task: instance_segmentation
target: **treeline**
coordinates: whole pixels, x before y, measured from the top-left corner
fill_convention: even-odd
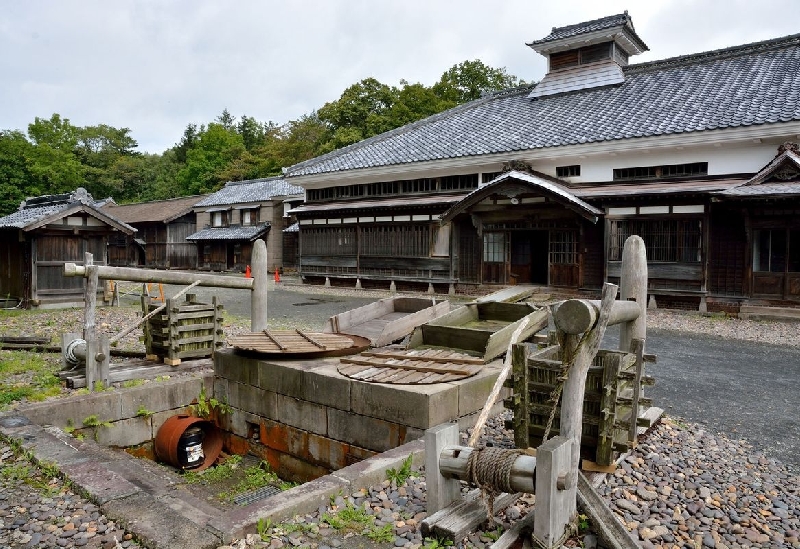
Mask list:
[[[160,154],[144,154],[136,150],[138,145],[129,128],[116,128],[106,125],[79,127],[55,113],[48,119],[36,117],[24,133],[17,130],[0,130],[0,216],[13,212],[26,197],[67,192],[83,186],[96,198],[112,197],[119,203],[147,201],[213,192],[229,181],[257,178],[280,174],[281,169],[478,98],[485,92],[513,87],[525,83],[502,68],[492,68],[475,59],[452,66],[432,87],[402,81],[398,87],[385,85],[373,78],[367,78],[347,88],[337,100],[327,103],[316,111],[281,125],[271,121],[261,122],[250,116],[235,117],[225,109],[214,121],[199,125],[190,122],[174,146]]]

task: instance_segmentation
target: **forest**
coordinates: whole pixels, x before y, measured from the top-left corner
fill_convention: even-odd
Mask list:
[[[299,118],[282,124],[260,121],[248,115],[234,116],[226,108],[212,121],[201,123],[190,122],[172,147],[159,154],[140,153],[130,128],[117,128],[103,124],[81,127],[71,124],[69,119],[55,112],[48,118],[36,117],[26,130],[0,129],[0,216],[14,212],[27,197],[68,192],[83,186],[97,199],[111,197],[119,204],[157,200],[215,192],[227,182],[278,175],[284,168],[479,98],[485,93],[524,85],[524,81],[507,73],[506,68],[493,68],[476,59],[457,64],[445,71],[437,82],[430,86],[401,80],[399,86],[386,85],[373,78],[366,78],[346,88],[338,98]]]

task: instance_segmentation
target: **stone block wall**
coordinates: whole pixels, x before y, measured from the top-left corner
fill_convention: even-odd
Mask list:
[[[337,372],[339,360],[335,358],[308,360],[264,360],[238,355],[230,348],[215,353],[214,364],[215,372],[214,397],[231,405],[231,413],[220,418],[221,427],[227,431],[227,444],[229,451],[240,453],[251,452],[266,460],[287,479],[307,481],[421,437],[426,429],[446,422],[459,421],[464,426],[472,422],[485,403],[501,367],[499,360],[489,364],[476,376],[455,382],[426,385],[396,385],[369,383],[347,378]]]

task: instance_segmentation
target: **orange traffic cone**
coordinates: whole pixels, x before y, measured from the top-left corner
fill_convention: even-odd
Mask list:
[[[247,265],[246,267],[245,274],[245,278],[252,278],[251,273],[251,269],[250,265]]]
[[[275,283],[280,283],[280,277],[279,270],[277,267],[274,272],[274,279]]]

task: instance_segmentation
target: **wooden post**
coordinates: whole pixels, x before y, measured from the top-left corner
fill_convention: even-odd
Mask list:
[[[85,298],[84,325],[83,336],[87,341],[96,335],[96,304],[98,281],[98,273],[97,268],[93,263],[93,255],[86,251],[85,256],[86,281]]]
[[[534,526],[533,535],[545,548],[557,547],[562,543],[567,524],[575,514],[576,503],[577,470],[575,475],[570,474],[571,455],[577,445],[573,440],[563,436],[558,436],[547,441],[537,449],[537,466],[535,487],[536,503],[534,510]]]
[[[521,343],[512,347],[513,416],[512,420],[515,437],[515,447],[521,449],[530,447],[530,411],[529,406],[530,396],[528,363],[529,349],[527,344]]]
[[[441,473],[439,467],[439,457],[442,450],[447,446],[453,446],[458,444],[459,431],[457,423],[439,425],[425,431],[424,439],[425,445],[425,455],[427,503],[427,514],[430,515],[448,506],[460,498],[460,484],[458,480],[445,478]]]
[[[257,239],[254,243],[252,253],[252,265],[253,285],[251,297],[251,332],[261,332],[268,328],[267,294],[268,282],[269,278],[268,273],[268,263],[267,248],[263,239]]]
[[[641,397],[642,378],[644,374],[644,356],[643,358],[644,340],[637,338],[632,340],[630,352],[636,355],[635,370],[633,385],[633,389],[630,422],[628,437],[631,448],[635,447],[637,440],[637,435],[639,408],[639,400]]]
[[[647,289],[648,272],[645,245],[642,238],[636,234],[627,238],[624,244],[622,259],[622,269],[620,279],[620,299],[629,302],[635,302],[639,309],[639,315],[633,320],[623,323],[620,328],[619,349],[624,352],[630,352],[632,339],[640,339],[645,343],[646,335]]]
[[[616,415],[618,378],[620,371],[620,360],[607,360],[603,366],[602,391],[600,406],[600,419],[598,427],[598,441],[595,459],[598,464],[606,466],[611,465],[613,461],[614,432]]]
[[[97,371],[97,380],[101,381],[104,387],[108,388],[110,384],[110,340],[104,333],[98,336],[97,352],[93,358],[95,362]]]
[[[564,334],[563,359],[564,364],[569,366],[568,376],[563,387],[560,426],[560,435],[573,441],[570,475],[572,485],[577,485],[577,476],[580,464],[580,444],[582,433],[583,405],[586,380],[589,369],[602,341],[617,292],[617,285],[605,284],[603,288],[600,315],[594,328],[587,332],[579,339],[577,335]],[[574,515],[576,508],[576,501],[573,496],[570,505],[570,516]]]
[[[95,391],[95,382],[101,379],[100,372],[95,358],[99,350],[98,341],[97,336],[93,335],[85,338],[86,344],[86,365],[85,370],[86,386],[90,393]]]

